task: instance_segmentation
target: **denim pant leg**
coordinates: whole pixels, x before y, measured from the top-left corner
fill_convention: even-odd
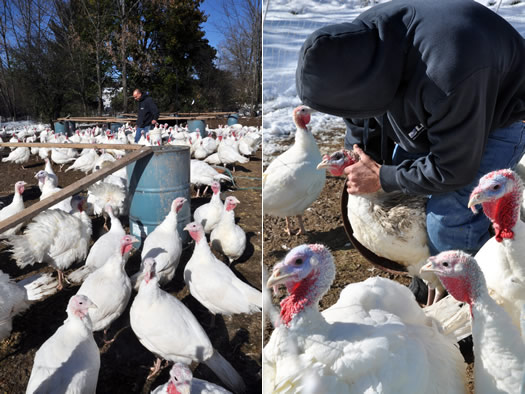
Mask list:
[[[150,126],[147,126],[143,128],[138,128],[137,126],[135,137],[135,143],[139,143],[137,142],[139,141],[141,136],[141,132],[144,131],[144,135],[147,136],[148,131],[149,133]]]
[[[490,226],[490,220],[481,212],[474,214],[467,206],[471,192],[477,185],[481,177],[492,171],[504,168],[514,168],[525,151],[525,123],[517,122],[507,127],[495,130],[490,135],[475,179],[468,185],[454,192],[431,195],[427,204],[427,232],[431,255],[435,255],[442,251],[454,249],[461,249],[470,253],[476,253],[490,237],[488,230]]]

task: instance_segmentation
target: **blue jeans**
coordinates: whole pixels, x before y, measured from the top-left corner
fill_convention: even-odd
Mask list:
[[[468,185],[456,191],[429,196],[426,209],[427,217],[427,228],[428,242],[431,255],[435,255],[442,251],[456,249],[460,249],[470,253],[476,253],[490,237],[488,230],[490,226],[490,220],[481,212],[475,215],[467,206],[471,192],[478,184],[481,177],[492,171],[505,168],[514,168],[525,151],[525,123],[517,122],[507,127],[495,130],[490,135],[475,179]],[[397,164],[406,159],[415,159],[426,154],[411,154],[396,146],[393,155],[393,163]]]
[[[149,131],[151,126],[147,126],[143,128],[138,128],[137,126],[135,137],[135,144],[136,142],[137,144],[141,137],[141,132],[144,131],[144,133],[145,137],[146,137]]]

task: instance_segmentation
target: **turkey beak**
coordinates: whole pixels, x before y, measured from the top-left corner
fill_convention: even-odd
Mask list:
[[[282,268],[278,268],[273,271],[272,274],[268,280],[266,284],[267,288],[271,288],[275,286],[280,284],[284,284],[288,278],[294,275],[293,273],[283,273]]]
[[[317,166],[317,168],[318,170],[328,168],[331,166],[330,159],[328,158],[324,158]]]
[[[477,213],[477,208],[476,210],[475,205],[482,204],[480,203],[484,202],[483,193],[479,192],[473,192],[470,197],[467,207],[471,209],[474,213]]]
[[[98,307],[95,303],[88,299],[87,308],[90,309],[97,309]]]
[[[130,239],[132,242],[132,246],[135,250],[136,249],[138,248],[133,245],[134,244],[139,243],[140,245],[140,240],[134,236],[130,235]]]
[[[426,264],[420,268],[420,273],[430,272],[431,273],[435,273],[439,271],[434,267],[434,260],[431,258],[429,258]]]

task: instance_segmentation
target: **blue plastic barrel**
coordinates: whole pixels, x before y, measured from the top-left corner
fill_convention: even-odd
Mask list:
[[[200,132],[200,133],[203,138],[207,136],[206,125],[204,120],[196,119],[194,120],[188,120],[187,124],[188,126],[188,131],[191,132],[195,132],[198,128]]]
[[[238,122],[239,115],[237,114],[230,114],[228,117],[227,121],[227,125],[230,126],[237,124]]]
[[[66,128],[64,123],[62,122],[54,122],[54,129],[55,133],[59,134],[63,134],[66,132]]]
[[[160,146],[152,148],[153,153],[127,166],[128,190],[130,200],[129,223],[131,234],[142,240],[156,228],[165,218],[170,211],[173,200],[178,197],[185,197],[187,201],[178,215],[178,231],[184,243],[189,239],[189,234],[182,229],[191,221],[190,204],[190,149],[186,146]]]
[[[118,129],[122,127],[124,125],[123,123],[113,122],[112,124],[111,122],[110,129],[113,134],[114,134],[118,133]]]

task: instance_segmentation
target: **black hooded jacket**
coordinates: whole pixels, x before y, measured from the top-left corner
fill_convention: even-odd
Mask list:
[[[151,97],[143,93],[141,97],[138,101],[138,108],[137,127],[142,128],[146,127],[151,125],[152,120],[158,120],[159,116],[159,112],[156,105]]]
[[[408,152],[428,153],[418,160],[402,162],[399,166],[383,165],[380,172],[381,185],[385,191],[401,190],[408,193],[430,194],[455,190],[470,183],[476,174],[490,132],[525,118],[525,40],[509,23],[489,9],[471,0],[394,0],[374,7],[362,14],[352,22],[327,26],[312,33],[303,44],[299,57],[296,75],[297,93],[304,103],[319,111],[347,118],[384,118],[389,120],[389,136]]]

